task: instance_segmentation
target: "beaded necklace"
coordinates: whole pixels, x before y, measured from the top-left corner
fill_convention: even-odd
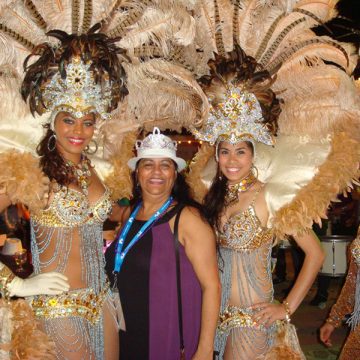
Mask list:
[[[224,206],[227,207],[229,206],[238,200],[239,194],[239,193],[247,191],[257,180],[257,179],[251,171],[247,176],[242,179],[239,183],[235,184],[228,184],[227,189],[227,191],[225,197]]]
[[[82,191],[85,195],[88,195],[88,189],[90,182],[91,173],[90,168],[91,168],[91,164],[90,160],[86,157],[82,156],[79,164],[75,164],[70,160],[66,160],[66,166],[68,170],[68,174],[69,172],[76,180]]]

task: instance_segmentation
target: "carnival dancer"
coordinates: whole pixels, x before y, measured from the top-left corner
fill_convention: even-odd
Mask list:
[[[148,106],[157,116],[152,98],[158,91],[159,72],[178,88],[180,83],[177,79],[170,80],[178,70],[167,61],[168,43],[185,45],[193,39],[186,30],[194,24],[186,6],[181,1],[156,2],[130,1],[125,4],[120,2],[83,0],[42,1],[39,10],[37,1],[14,0],[1,6],[0,76],[1,80],[0,159],[1,164],[0,187],[6,189],[4,204],[20,200],[27,205],[26,196],[35,195],[40,179],[32,174],[42,170],[51,182],[47,208],[31,207],[32,251],[35,275],[56,271],[69,278],[70,291],[57,296],[35,296],[30,303],[42,327],[55,342],[58,359],[118,359],[118,325],[115,311],[116,297],[110,292],[104,268],[102,225],[112,208],[112,201],[121,197],[122,186],[107,187],[102,180],[114,171],[109,183],[118,185],[122,169],[112,166],[104,154],[111,146],[119,151],[123,133],[137,128],[149,116]],[[30,112],[18,96],[20,82],[22,98],[28,101]],[[13,196],[12,191],[16,186],[22,191],[21,196]],[[19,185],[24,177],[28,178],[26,190]],[[95,138],[101,141],[98,147],[94,142]],[[132,95],[121,101],[130,91]],[[97,155],[90,154],[98,148]],[[176,112],[177,106],[169,108]]]
[[[331,340],[331,336],[335,329],[339,327],[347,314],[351,314],[351,317],[347,321],[351,329],[338,359],[345,360],[350,360],[358,357],[360,353],[360,329],[359,325],[360,317],[360,227],[359,227],[357,236],[350,246],[350,261],[348,271],[344,285],[336,302],[331,309],[330,313],[325,323],[320,329],[320,340],[327,346],[332,346]]]
[[[289,320],[292,313],[297,309],[312,283],[325,256],[311,230],[314,221],[320,223],[331,200],[335,199],[338,192],[348,190],[352,180],[358,176],[359,148],[358,93],[350,76],[355,62],[348,47],[328,37],[317,36],[311,29],[314,24],[325,22],[334,16],[334,2],[325,1],[320,4],[300,1],[246,2],[211,1],[202,7],[197,21],[201,24],[198,47],[204,49],[200,59],[208,58],[209,74],[197,77],[210,103],[209,115],[202,126],[193,125],[192,131],[199,141],[211,143],[202,146],[191,165],[188,181],[197,200],[204,202],[208,218],[217,231],[220,250],[219,263],[222,288],[222,299],[220,321],[217,331],[215,347],[222,359],[289,358],[299,359],[304,357],[297,341],[293,325],[278,321]],[[272,245],[287,235],[293,236],[305,253],[305,261],[295,285],[282,304],[273,303],[273,289],[270,270],[270,255]]]
[[[213,359],[213,343],[219,310],[220,300],[220,290],[216,258],[215,237],[210,225],[204,220],[200,206],[189,197],[189,190],[181,173],[186,165],[184,160],[176,156],[176,142],[165,136],[156,127],[144,140],[136,142],[137,156],[130,159],[127,164],[133,172],[133,198],[130,206],[121,208],[112,214],[112,220],[120,220],[123,226],[118,238],[109,248],[106,254],[108,274],[118,288],[124,313],[125,327],[120,333],[120,359],[161,359],[165,360],[186,359]],[[175,249],[177,245],[180,259],[176,260]],[[177,260],[180,270],[177,276]]]
[[[258,143],[273,145],[273,136],[277,127],[277,119],[280,112],[279,101],[270,87],[262,86],[261,91],[264,96],[259,96],[256,86],[265,83],[271,84],[271,78],[265,71],[257,78],[251,71],[252,58],[247,56],[238,46],[230,56],[232,60],[227,60],[227,67],[222,66],[224,59],[216,57],[212,65],[212,79],[203,87],[206,94],[214,94],[213,104],[207,124],[202,129],[194,129],[195,138],[204,140],[215,146],[215,155],[217,163],[217,171],[204,202],[205,211],[210,222],[216,230],[220,247],[219,262],[222,287],[222,304],[215,346],[223,359],[254,359],[269,352],[275,340],[276,321],[283,320],[290,321],[290,317],[304,298],[315,278],[324,258],[320,245],[317,240],[311,233],[296,238],[297,243],[305,253],[304,265],[292,290],[282,303],[274,303],[271,269],[271,251],[274,241],[273,230],[268,226],[269,212],[265,198],[266,185],[259,180],[254,161]],[[246,82],[252,80],[252,85]]]

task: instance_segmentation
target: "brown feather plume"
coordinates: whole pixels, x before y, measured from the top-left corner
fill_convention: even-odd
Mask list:
[[[25,6],[29,11],[33,18],[36,23],[41,29],[46,30],[47,26],[47,23],[38,11],[33,1],[29,0],[25,0]]]
[[[136,23],[137,20],[139,20],[143,13],[146,7],[147,6],[152,3],[152,0],[145,0],[141,2],[140,6],[134,9],[130,9],[126,18],[121,20],[119,24],[118,24],[112,29],[108,33],[109,37],[120,37],[125,34],[124,33],[127,27],[131,26],[132,24]]]
[[[346,60],[347,66],[349,66],[350,60],[347,52],[341,45],[334,41],[320,38],[309,39],[298,43],[290,47],[286,50],[281,53],[266,66],[270,74],[274,74],[278,70],[279,66],[285,62],[294,54],[301,49],[310,46],[317,44],[327,44],[339,50],[344,56]]]
[[[33,52],[27,57],[24,63],[24,68],[26,72],[21,88],[21,95],[25,101],[29,98],[30,109],[32,113],[36,112],[42,114],[45,110],[42,98],[42,87],[45,86],[58,71],[65,79],[66,75],[66,65],[70,62],[73,57],[79,57],[85,62],[91,59],[91,65],[90,70],[94,71],[96,83],[102,84],[107,76],[113,84],[112,89],[112,102],[108,111],[114,110],[117,106],[118,102],[126,96],[128,92],[126,86],[126,73],[117,54],[122,54],[125,59],[125,51],[115,45],[116,39],[110,39],[104,34],[95,32],[99,29],[99,25],[96,25],[85,35],[78,36],[74,34],[70,35],[63,31],[59,30],[54,30],[47,33],[47,35],[57,38],[61,42],[61,46],[54,48],[47,43],[41,44],[34,48]],[[27,65],[31,57],[41,55],[34,63],[29,66]]]
[[[78,34],[79,28],[80,11],[80,7],[79,0],[73,0],[72,3],[72,33],[74,34]]]
[[[91,23],[92,19],[93,9],[92,0],[85,0],[84,9],[83,22],[82,29],[81,33],[85,33],[89,30]]]
[[[256,71],[258,64],[254,58],[245,54],[245,53],[237,44],[234,50],[226,54],[226,58],[215,54],[215,60],[209,60],[210,74],[202,77],[198,80],[207,95],[215,106],[222,101],[222,96],[226,91],[226,87],[228,83],[241,88],[255,95],[259,102],[263,113],[264,123],[272,134],[276,135],[278,129],[277,120],[281,112],[280,105],[280,101],[270,87],[273,83],[275,79],[271,77],[267,70]]]
[[[35,48],[35,44],[34,44],[30,41],[18,33],[12,30],[5,25],[1,23],[0,24],[0,31],[2,31],[9,36],[29,50],[31,51]]]
[[[225,48],[222,33],[220,16],[218,4],[217,0],[214,0],[215,18],[215,35],[216,47],[219,55],[224,56],[225,54]]]

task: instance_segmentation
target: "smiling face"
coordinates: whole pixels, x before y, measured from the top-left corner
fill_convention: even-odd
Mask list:
[[[170,196],[177,175],[175,163],[171,159],[167,158],[160,158],[158,159],[141,159],[138,164],[137,169],[137,175],[138,181],[142,191],[143,197],[147,195],[166,198]]]
[[[70,160],[76,163],[80,161],[81,154],[90,142],[93,136],[95,128],[95,113],[90,113],[80,118],[76,118],[67,112],[60,112],[56,115],[55,122],[55,132],[57,140],[56,141],[56,147],[65,159]]]
[[[251,170],[251,167],[253,163],[253,151],[251,145],[246,142],[241,142],[234,145],[227,142],[221,142],[218,147],[218,157],[219,167],[221,171],[228,180],[228,184],[233,184],[237,183],[247,176]]]

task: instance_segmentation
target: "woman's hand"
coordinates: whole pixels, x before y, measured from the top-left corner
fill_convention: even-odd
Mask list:
[[[286,312],[285,308],[283,304],[269,303],[264,302],[256,304],[251,307],[255,312],[253,318],[257,324],[262,325],[268,327],[273,324],[277,320],[282,320],[286,318]]]
[[[335,329],[334,325],[331,324],[327,322],[320,328],[320,339],[326,346],[331,347],[332,345],[332,343],[330,339],[331,335]]]

